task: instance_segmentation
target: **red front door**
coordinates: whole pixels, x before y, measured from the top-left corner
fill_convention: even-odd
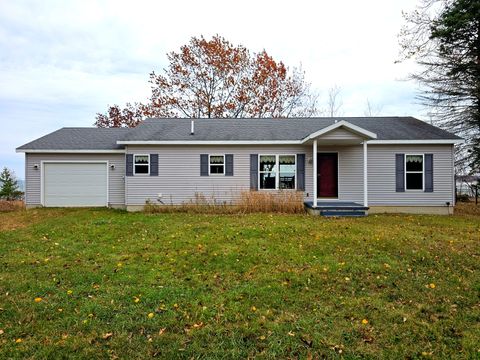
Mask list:
[[[317,193],[318,197],[338,197],[338,153],[317,153],[317,167],[318,171],[317,176]]]

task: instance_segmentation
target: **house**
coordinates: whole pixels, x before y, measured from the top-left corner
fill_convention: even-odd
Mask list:
[[[138,210],[148,202],[163,204],[181,204],[194,198],[198,193],[222,203],[232,204],[241,191],[302,191],[309,208],[314,210],[335,206],[355,206],[368,207],[370,212],[452,213],[455,200],[454,161],[454,145],[462,141],[459,137],[412,117],[343,117],[339,118],[240,119],[147,119],[135,128],[63,128],[20,147],[16,151],[25,153],[26,191],[26,203],[27,207],[106,206]]]

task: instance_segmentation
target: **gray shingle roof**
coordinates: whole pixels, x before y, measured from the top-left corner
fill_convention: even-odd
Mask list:
[[[299,118],[277,119],[195,119],[195,134],[190,136],[191,119],[148,119],[123,137],[123,141],[172,141],[176,140],[207,141],[243,140],[247,141],[264,140],[300,140],[315,132],[333,124],[334,122],[343,120],[377,134],[377,140],[417,140],[460,139],[456,136],[412,117],[344,117],[332,118]]]
[[[336,118],[300,118],[278,119],[195,119],[195,134],[190,136],[191,119],[147,119],[134,129],[118,128],[63,128],[22,146],[17,150],[108,150],[121,149],[124,145],[118,145],[116,141],[245,141],[292,140],[301,140],[309,135],[334,123],[343,120],[377,134],[377,140],[455,140],[460,138],[450,133],[412,117],[340,117]]]
[[[19,147],[17,150],[109,150],[122,149],[124,145],[118,145],[116,142],[132,129],[124,128],[70,128],[62,128],[33,141]]]

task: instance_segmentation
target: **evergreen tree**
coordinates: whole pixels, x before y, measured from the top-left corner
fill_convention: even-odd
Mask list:
[[[24,194],[19,190],[18,182],[13,172],[8,169],[5,166],[3,170],[0,174],[0,199],[4,199],[9,201],[18,199]]]
[[[422,86],[424,91],[419,97],[422,102],[430,108],[430,113],[440,126],[466,139],[466,147],[460,148],[459,159],[464,161],[474,171],[480,171],[480,0],[422,0],[417,10],[406,15],[407,24],[400,34],[400,42],[405,58],[413,58],[421,66],[420,71],[412,74],[412,78],[418,81]]]

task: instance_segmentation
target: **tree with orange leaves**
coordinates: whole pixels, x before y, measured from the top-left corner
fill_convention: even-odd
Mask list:
[[[316,106],[316,97],[311,93],[309,84],[305,81],[303,72],[297,69],[290,70],[281,62],[276,61],[264,51],[254,55],[243,46],[234,46],[224,38],[218,35],[209,40],[193,37],[188,45],[183,45],[178,53],[172,52],[167,55],[170,64],[161,75],[154,72],[150,73],[150,79],[152,95],[146,104],[138,103],[128,104],[123,109],[116,105],[109,107],[106,114],[97,113],[95,125],[99,127],[134,127],[145,117],[221,118],[255,118],[270,117],[279,118],[296,116],[301,117],[314,115],[317,111]]]

